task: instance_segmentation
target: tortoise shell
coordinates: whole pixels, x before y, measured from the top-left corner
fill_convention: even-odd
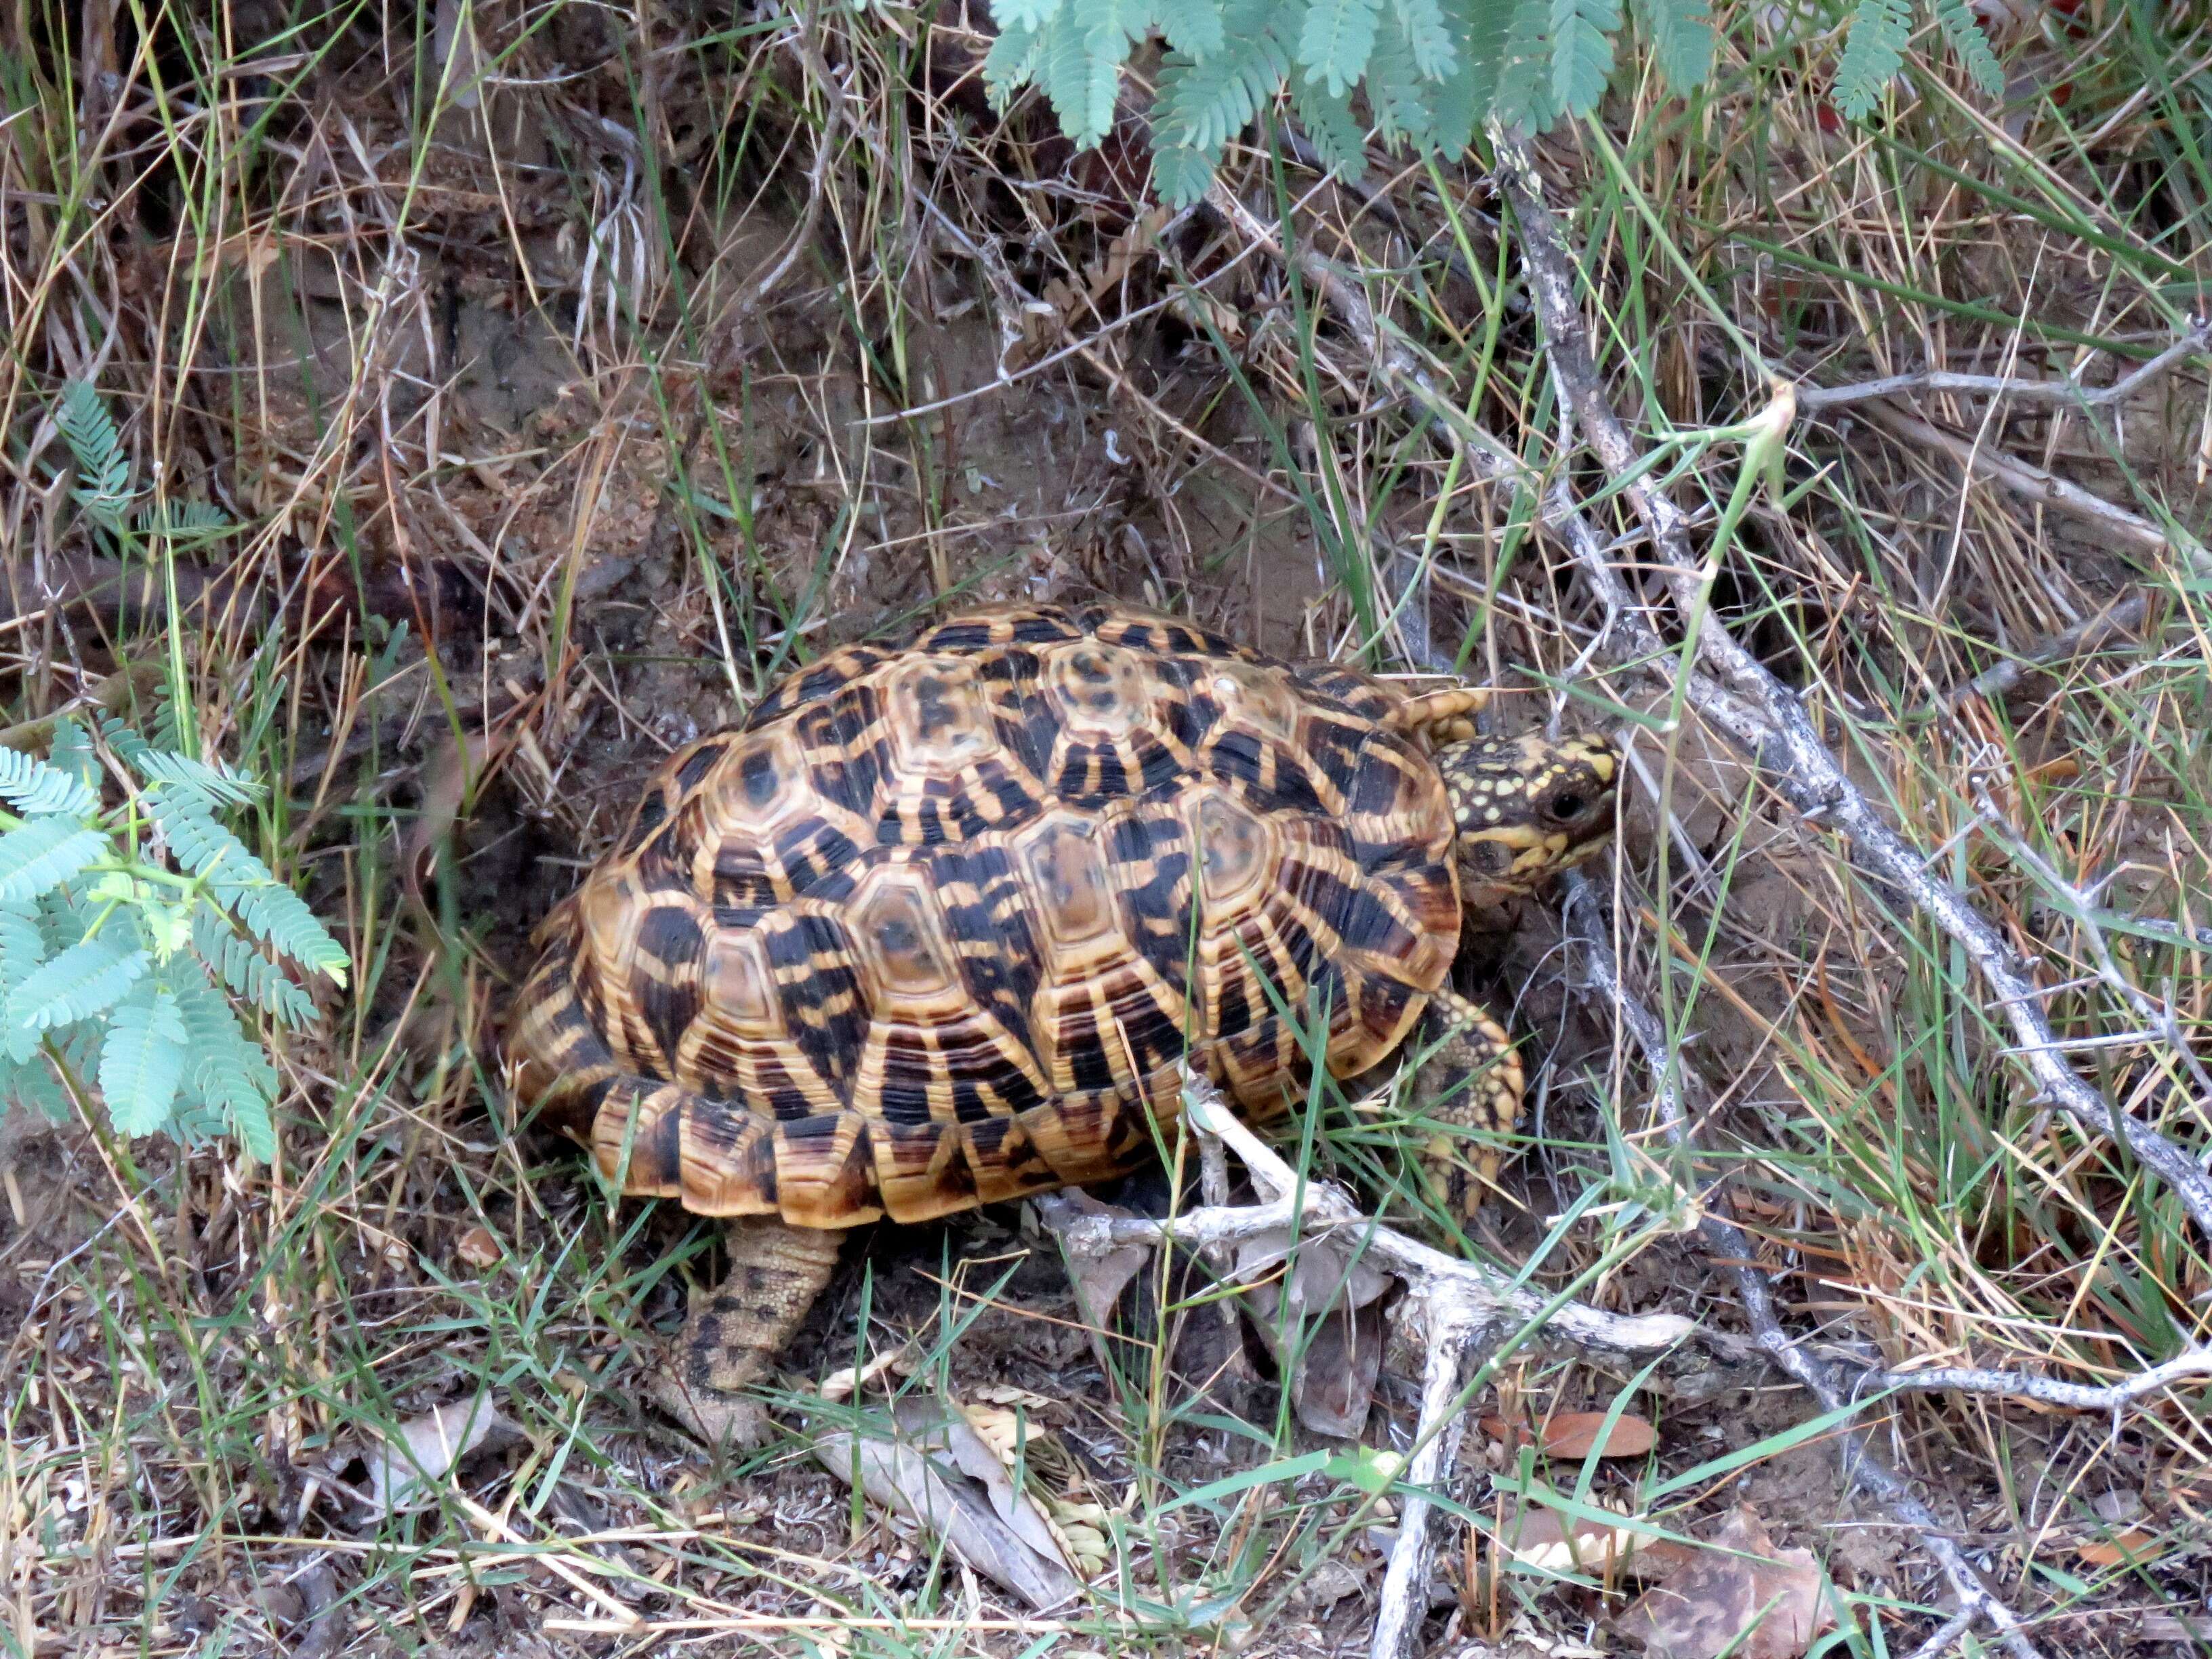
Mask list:
[[[696,741],[661,769],[617,846],[539,930],[544,955],[519,1004],[518,1092],[591,1143],[602,1169],[629,1194],[673,1197],[702,1215],[777,1214],[795,1226],[842,1228],[886,1215],[905,1222],[1122,1172],[1178,1116],[1185,1060],[1256,1116],[1276,1109],[1311,1076],[1299,1030],[1318,1034],[1329,1072],[1350,1076],[1392,1051],[1448,975],[1462,925],[1447,789],[1422,749],[1392,724],[1398,694],[1344,668],[1282,663],[1185,623],[1122,608],[1029,606],[977,612],[927,627],[903,641],[846,647],[779,683],[739,726]]]

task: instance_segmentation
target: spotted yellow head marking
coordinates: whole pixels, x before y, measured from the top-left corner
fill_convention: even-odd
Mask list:
[[[1607,738],[1593,733],[1553,741],[1531,733],[1516,738],[1487,738],[1449,744],[1438,750],[1434,759],[1447,787],[1458,830],[1455,845],[1464,901],[1481,903],[1532,890],[1555,872],[1578,865],[1604,848],[1613,832],[1620,767],[1618,750]]]

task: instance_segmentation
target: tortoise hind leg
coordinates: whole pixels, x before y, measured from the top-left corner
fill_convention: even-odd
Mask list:
[[[767,1371],[830,1279],[842,1240],[842,1232],[791,1226],[772,1217],[744,1217],[726,1223],[727,1274],[718,1286],[694,1288],[685,1324],[653,1385],[655,1401],[708,1443],[757,1444],[765,1425],[764,1412],[744,1390]]]
[[[1435,1045],[1412,1079],[1413,1102],[1424,1116],[1447,1126],[1464,1126],[1492,1136],[1468,1147],[1465,1137],[1442,1128],[1422,1146],[1419,1155],[1456,1219],[1472,1221],[1494,1182],[1504,1154],[1494,1138],[1511,1133],[1521,1116],[1525,1089],[1524,1070],[1504,1029],[1479,1005],[1448,988],[1434,993],[1422,1018],[1419,1037],[1423,1046]]]

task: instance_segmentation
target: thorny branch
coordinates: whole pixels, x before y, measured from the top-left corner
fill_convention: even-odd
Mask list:
[[[1698,629],[1698,653],[1708,672],[1735,695],[1727,705],[1711,701],[1693,676],[1689,701],[1763,766],[1784,799],[1809,821],[1831,823],[1843,834],[1861,868],[1905,896],[1958,944],[1981,974],[2042,1096],[2088,1129],[2118,1141],[2177,1192],[2202,1231],[2212,1236],[2212,1179],[2170,1137],[2117,1110],[2072,1069],[2039,1004],[2034,964],[2018,954],[1960,890],[1932,878],[1923,856],[1887,821],[1844,773],[1798,696],[1780,683],[1721,626]],[[1663,576],[1686,622],[1699,614],[1704,598],[1700,567],[1681,508],[1637,473],[1640,454],[1606,397],[1590,349],[1576,289],[1577,269],[1518,143],[1500,144],[1500,182],[1522,228],[1521,246],[1548,344],[1547,360],[1574,424],[1609,471],[1629,481],[1621,491],[1651,535]],[[1601,575],[1585,562],[1583,568],[1602,598],[1623,586],[1612,571]],[[1664,659],[1645,659],[1646,668],[1661,670]]]

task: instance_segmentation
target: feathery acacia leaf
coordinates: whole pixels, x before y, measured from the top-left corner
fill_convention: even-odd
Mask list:
[[[64,386],[54,418],[76,464],[79,480],[73,492],[75,498],[95,520],[111,528],[119,526],[131,496],[129,461],[118,426],[94,388],[88,381],[72,380]]]
[[[108,838],[101,830],[85,827],[70,818],[49,817],[37,819],[0,836],[0,902],[37,898],[94,862],[109,850]]]
[[[1636,12],[1651,41],[1654,57],[1669,90],[1683,94],[1703,83],[1711,74],[1716,42],[1705,0],[1636,0]]]
[[[1300,32],[1297,57],[1305,70],[1304,82],[1325,86],[1331,98],[1342,98],[1363,75],[1375,41],[1382,0],[1313,0]]]
[[[1618,0],[1552,0],[1550,26],[1553,52],[1553,99],[1557,106],[1576,115],[1589,112],[1603,94],[1613,65],[1613,48],[1610,36],[1621,26]]]
[[[1910,0],[1857,0],[1850,21],[1845,48],[1838,69],[1833,94],[1843,114],[1852,119],[1862,118],[1873,111],[1885,87],[1899,72],[1911,33]]]
[[[1290,58],[1282,41],[1271,25],[1282,9],[1272,0],[1227,0],[1222,9],[1226,40],[1222,50],[1200,63],[1174,52],[1162,64],[1152,117],[1156,142],[1212,155],[1253,119],[1261,105],[1273,97],[1290,71]]]
[[[185,1070],[187,1036],[173,994],[157,987],[149,997],[133,997],[112,1013],[102,1046],[98,1076],[111,1121],[118,1133],[135,1138],[153,1133],[167,1124]]]
[[[1966,0],[1935,0],[1936,16],[1945,37],[1966,66],[1976,86],[1986,94],[1996,96],[2002,94],[2005,84],[2003,70],[1978,20]]]
[[[64,814],[81,818],[94,815],[100,809],[99,798],[81,777],[18,750],[0,747],[0,795],[23,815]]]
[[[1364,130],[1352,110],[1348,94],[1334,94],[1310,82],[1301,82],[1294,88],[1293,104],[1304,130],[1331,169],[1355,183],[1364,173]]]
[[[1393,0],[1390,14],[1411,52],[1412,60],[1422,77],[1434,82],[1452,75],[1458,65],[1459,50],[1454,31],[1449,27],[1440,0]]]
[[[40,1033],[101,1013],[114,1005],[151,966],[150,954],[143,949],[133,949],[103,935],[78,943],[58,953],[28,980],[9,993],[5,1020],[10,1030]]]

